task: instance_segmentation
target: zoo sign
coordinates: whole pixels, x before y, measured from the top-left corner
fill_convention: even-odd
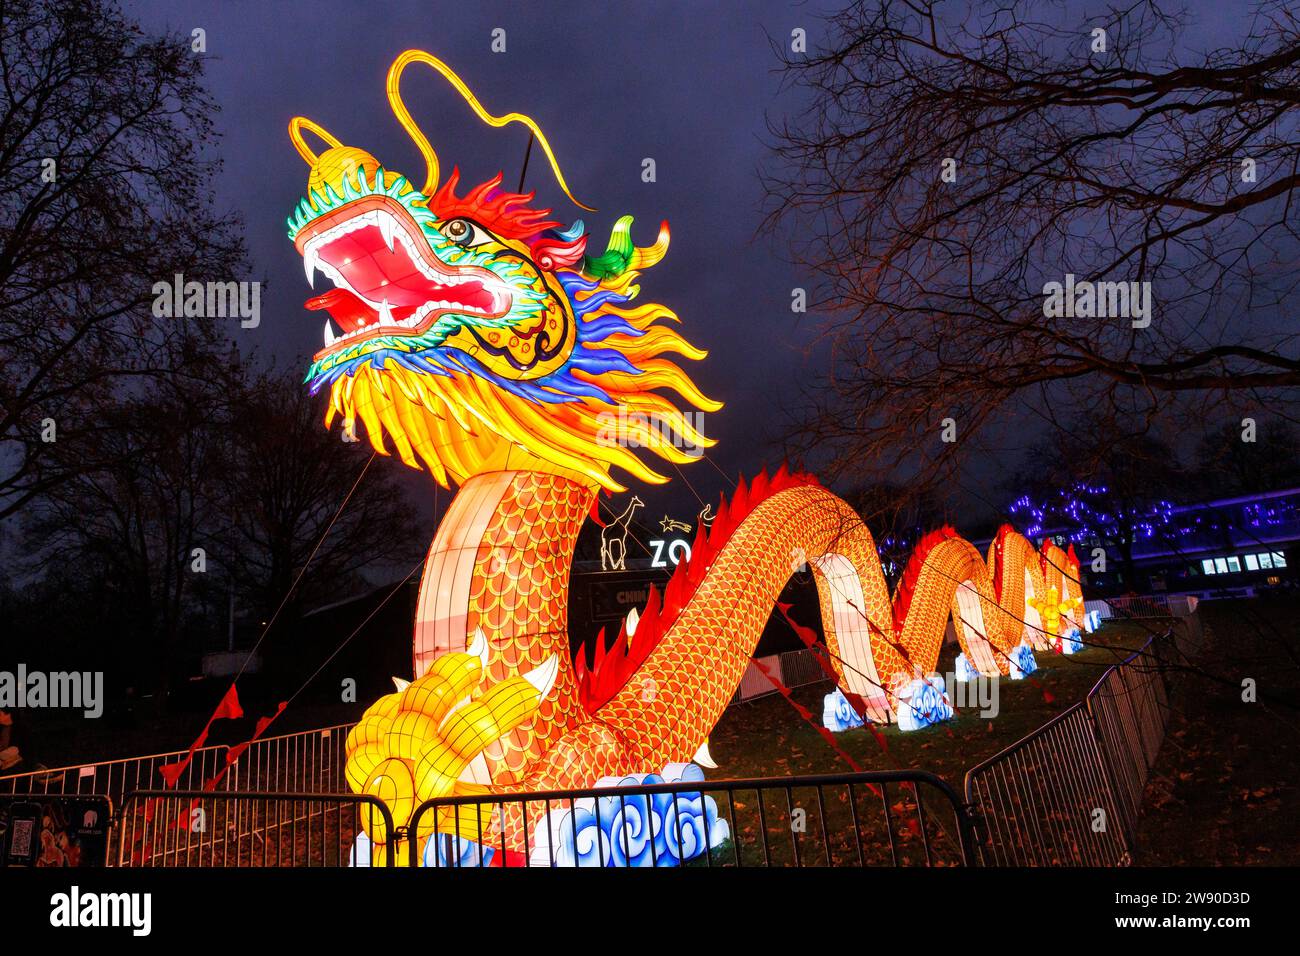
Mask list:
[[[689,561],[691,554],[690,544],[682,538],[650,540],[648,544],[651,549],[651,568],[661,568],[675,566],[684,560]]]

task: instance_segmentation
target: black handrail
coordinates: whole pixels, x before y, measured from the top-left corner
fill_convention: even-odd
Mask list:
[[[126,809],[134,800],[173,799],[196,799],[232,802],[243,800],[257,800],[275,804],[298,802],[365,805],[371,808],[372,813],[377,810],[382,821],[387,845],[396,846],[397,833],[390,810],[383,800],[371,794],[304,792],[300,791],[284,792],[183,790],[132,790],[124,796],[121,808],[114,822],[120,825],[127,816]],[[394,867],[395,852],[384,852],[384,867]]]
[[[421,852],[418,839],[409,839],[409,834],[419,834],[421,821],[428,812],[472,806],[541,803],[563,805],[579,799],[594,798],[618,798],[621,802],[639,796],[683,793],[705,795],[716,792],[726,793],[731,799],[737,791],[785,792],[788,798],[793,789],[816,788],[820,799],[821,787],[887,785],[893,783],[933,786],[950,803],[958,829],[957,843],[963,865],[970,865],[974,840],[973,823],[958,793],[941,777],[923,770],[891,770],[866,772],[806,775],[784,778],[736,778],[713,780],[693,780],[601,788],[574,788],[540,791],[451,796],[424,801],[416,808],[406,829],[411,867],[420,866]],[[917,788],[918,814],[924,829],[924,808]],[[923,833],[927,861],[932,857],[927,836]],[[893,832],[888,835],[893,846]],[[763,812],[761,799],[758,812]],[[764,836],[765,855],[768,849]]]

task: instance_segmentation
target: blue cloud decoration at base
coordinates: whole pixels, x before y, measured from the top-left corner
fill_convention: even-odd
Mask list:
[[[490,867],[496,854],[496,847],[484,847],[474,841],[451,834],[434,834],[426,841],[420,864],[425,867]]]
[[[703,782],[704,771],[694,763],[675,763],[667,765],[661,774],[600,779],[596,787],[610,789],[610,795],[576,800],[571,808],[553,810],[535,829],[530,857],[530,865],[640,867],[677,866],[721,845],[730,835],[728,823],[718,817],[716,801],[698,791],[673,794],[619,794],[619,788],[668,782]]]
[[[1009,662],[1010,666],[1009,675],[1012,680],[1020,680],[1037,669],[1037,664],[1031,648],[1026,644],[1021,644],[1012,650],[1009,656]]]
[[[823,726],[834,732],[840,732],[863,726],[863,721],[838,687],[824,697],[823,716]]]
[[[1077,652],[1083,648],[1080,631],[1076,628],[1069,631],[1060,637],[1061,652],[1067,654],[1072,654]]]
[[[1091,610],[1086,613],[1084,617],[1084,626],[1085,632],[1091,634],[1098,630],[1101,626],[1101,612],[1098,610]]]
[[[972,665],[964,652],[957,654],[954,665],[955,671],[954,675],[957,682],[967,683],[980,677],[979,671]]]
[[[945,689],[942,677],[936,673],[924,678],[915,678],[899,692],[900,703],[897,716],[899,729],[903,731],[917,730],[954,717],[954,711]]]

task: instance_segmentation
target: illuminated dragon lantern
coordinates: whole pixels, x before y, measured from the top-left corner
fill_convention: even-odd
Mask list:
[[[845,695],[870,720],[893,719],[901,685],[934,668],[950,615],[967,658],[984,674],[1008,673],[1008,654],[1025,640],[1049,646],[1025,597],[1045,594],[1047,568],[1061,594],[1077,593],[1077,562],[1058,551],[1040,556],[1025,539],[1005,528],[984,558],[947,528],[924,539],[891,600],[873,539],[852,508],[804,474],[782,470],[740,484],[668,583],[607,647],[603,638],[571,660],[567,630],[568,580],[575,541],[601,490],[622,491],[615,469],[644,482],[666,482],[644,459],[687,464],[710,444],[679,406],[717,410],[669,355],[697,361],[705,356],[669,325],[677,316],[661,304],[635,304],[638,275],[664,257],[670,239],[666,222],[650,247],[633,246],[630,216],[617,220],[605,252],[592,256],[581,220],[566,226],[495,179],[462,191],[455,169],[440,185],[438,156],[403,104],[398,85],[406,66],[420,62],[444,75],[485,123],[528,127],[566,195],[573,199],[548,141],[532,119],[517,113],[493,117],[445,63],[422,51],[406,51],[391,65],[387,86],[390,105],[426,160],[422,188],[301,116],[290,122],[291,139],[310,168],[307,194],[287,222],[311,283],[322,273],[332,286],[305,304],[330,316],[306,378],[313,392],[328,392],[327,427],[337,419],[352,437],[359,421],[374,448],[459,488],[430,548],[419,595],[412,683],[372,704],[348,739],[347,779],[354,790],[383,797],[401,826],[419,802],[443,796],[578,787],[703,756],[708,735],[733,695],[792,566],[805,560],[816,572],[828,655]],[[454,830],[520,851],[530,822],[510,813],[471,822],[427,814],[420,833]],[[304,130],[328,144],[317,156],[305,142]]]

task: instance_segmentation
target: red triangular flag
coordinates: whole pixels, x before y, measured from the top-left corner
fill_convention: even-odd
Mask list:
[[[214,712],[210,721],[217,719],[238,719],[245,716],[238,698],[236,685],[232,683]]]
[[[236,686],[233,682],[224,695],[200,733],[191,744],[186,755],[182,760],[159,767],[158,771],[165,781],[168,787],[174,787],[180,776],[192,761],[195,751],[205,744],[212,723],[218,719],[238,719],[244,715],[238,699]]]

